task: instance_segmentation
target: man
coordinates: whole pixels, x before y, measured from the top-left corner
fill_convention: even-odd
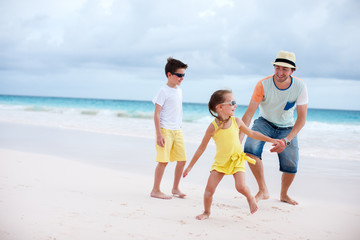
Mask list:
[[[307,112],[308,95],[305,83],[301,80],[291,76],[296,68],[294,52],[280,51],[277,56],[275,62],[272,62],[275,70],[274,75],[266,77],[258,82],[253,93],[250,103],[242,119],[248,127],[254,114],[258,107],[260,113],[259,118],[255,120],[252,129],[260,132],[272,138],[282,139],[283,144],[278,145],[271,149],[271,152],[277,152],[282,173],[280,200],[293,205],[297,205],[299,203],[288,196],[288,190],[296,175],[299,156],[297,135],[305,124]],[[256,160],[256,165],[249,164],[250,168],[256,179],[258,184],[259,190],[255,197],[257,201],[268,199],[270,196],[265,181],[262,161],[261,156],[265,142],[259,141],[248,137],[245,144],[244,151],[247,155]],[[294,122],[294,111],[296,107],[297,113],[297,118]],[[241,133],[240,140],[244,137]]]

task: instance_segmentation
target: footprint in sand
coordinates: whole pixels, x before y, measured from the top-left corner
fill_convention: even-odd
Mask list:
[[[291,212],[289,210],[285,210],[275,206],[273,206],[272,209],[274,209],[274,210],[288,213]]]

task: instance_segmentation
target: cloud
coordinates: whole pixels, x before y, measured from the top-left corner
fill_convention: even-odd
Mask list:
[[[151,81],[163,76],[163,68],[167,57],[172,56],[180,59],[189,64],[188,72],[192,77],[192,81],[205,81],[209,79],[221,79],[252,75],[270,75],[273,71],[271,64],[279,50],[287,50],[296,52],[298,69],[295,74],[303,78],[331,78],[360,80],[360,69],[356,66],[360,60],[360,51],[358,45],[360,41],[360,33],[357,29],[360,24],[359,8],[360,4],[356,0],[328,1],[313,1],[289,2],[284,0],[270,1],[237,1],[225,0],[173,1],[157,0],[153,1],[127,0],[36,0],[30,1],[20,0],[0,1],[0,8],[4,10],[0,17],[0,61],[1,81],[4,85],[6,80],[29,76],[29,81],[38,78],[40,82],[51,81],[59,87],[62,81],[59,76],[73,79],[65,84],[77,84],[83,78],[97,79],[101,74],[103,79],[112,78],[116,75],[123,78],[131,76],[136,82],[145,77]]]

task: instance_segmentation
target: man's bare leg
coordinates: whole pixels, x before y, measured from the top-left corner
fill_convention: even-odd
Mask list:
[[[173,196],[181,198],[183,198],[187,195],[183,193],[182,193],[179,188],[179,185],[182,175],[186,161],[178,161],[175,169],[174,180],[174,182],[172,192]]]
[[[284,173],[282,174],[281,189],[280,199],[283,203],[284,202],[294,205],[298,205],[298,202],[290,198],[287,193],[289,188],[292,183],[294,179],[296,174]]]
[[[266,185],[265,180],[263,168],[263,164],[260,158],[257,157],[250,154],[246,154],[250,157],[256,160],[256,164],[249,164],[249,166],[253,174],[256,179],[259,189],[258,193],[255,196],[256,202],[263,200],[269,199],[270,196]]]
[[[155,198],[166,199],[171,199],[172,197],[161,192],[160,187],[161,182],[165,169],[165,168],[167,165],[167,163],[161,163],[159,162],[155,170],[154,185],[151,193],[150,196]]]

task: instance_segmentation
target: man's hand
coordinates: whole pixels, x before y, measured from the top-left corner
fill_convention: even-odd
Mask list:
[[[274,142],[272,146],[274,147],[271,150],[270,148],[270,152],[272,152],[281,153],[286,147],[285,141],[282,139],[277,139],[275,144]]]

